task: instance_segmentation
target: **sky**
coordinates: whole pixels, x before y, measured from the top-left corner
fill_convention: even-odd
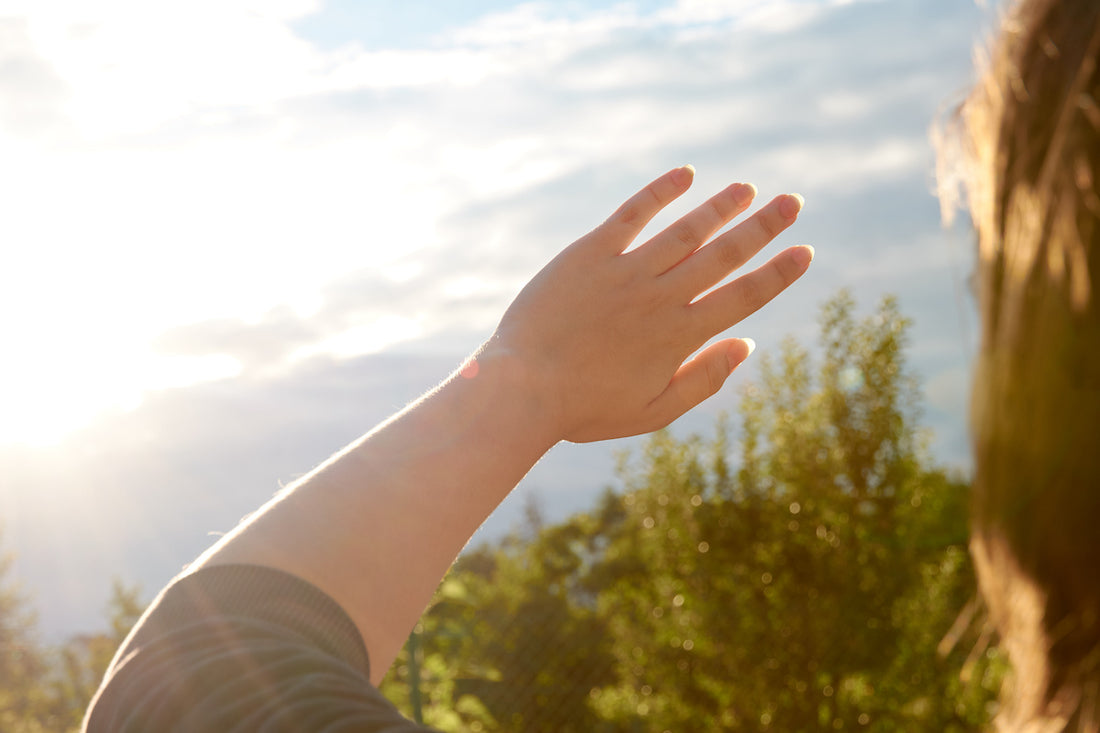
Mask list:
[[[812,344],[819,304],[846,286],[867,313],[888,293],[914,322],[909,359],[923,386],[932,453],[943,464],[967,469],[965,398],[976,325],[966,283],[974,254],[966,223],[945,230],[936,198],[930,126],[947,115],[974,79],[973,52],[992,26],[997,6],[964,0],[651,0],[640,2],[523,3],[506,0],[194,0],[190,2],[0,0],[0,548],[15,554],[14,573],[38,608],[44,635],[56,638],[99,626],[112,579],[141,583],[148,597],[210,542],[286,484],[437,382],[489,335],[508,302],[541,265],[657,174],[689,162],[699,170],[693,190],[654,223],[653,232],[731,181],[753,181],[763,202],[783,191],[805,195],[805,212],[781,242],[816,246],[813,268],[790,292],[731,331],[772,352],[787,334]],[[555,447],[487,525],[483,536],[504,532],[533,496],[551,518],[585,508],[614,478],[615,455],[639,442]],[[722,392],[675,429],[706,432],[754,371],[750,360]]]

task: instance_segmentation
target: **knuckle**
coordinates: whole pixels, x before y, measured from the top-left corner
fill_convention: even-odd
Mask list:
[[[642,199],[638,203],[640,207],[654,211],[660,211],[669,201],[667,196],[662,196],[660,191],[657,186],[657,181],[641,189],[638,198]]]
[[[637,223],[642,219],[642,214],[638,207],[629,204],[620,211],[618,218],[619,222],[623,224],[630,225]]]
[[[685,224],[677,227],[674,234],[676,241],[686,248],[693,250],[699,246],[699,238],[693,229],[689,226]]]
[[[720,354],[707,358],[705,365],[706,380],[705,384],[706,388],[702,397],[706,397],[714,394],[722,387],[728,374],[727,370],[724,368],[723,363],[719,361],[720,357],[724,362],[724,356]]]
[[[723,197],[719,196],[708,201],[708,208],[712,215],[712,219],[719,223],[724,222],[732,217],[735,210],[731,202],[724,201]]]
[[[652,182],[644,188],[640,192],[625,203],[618,212],[617,220],[622,224],[631,225],[643,224],[651,215],[652,211],[660,209],[663,205],[662,199]]]
[[[737,291],[739,300],[742,307],[748,312],[756,311],[765,301],[761,287],[757,278],[752,276],[748,276],[739,281]]]
[[[743,262],[743,255],[740,247],[733,243],[726,243],[716,248],[715,253],[719,265],[727,271],[731,271],[740,266]]]
[[[789,256],[779,256],[775,262],[775,269],[778,274],[780,279],[785,286],[790,284],[797,280],[801,273],[800,269],[796,262]]]
[[[769,241],[777,236],[782,229],[773,216],[769,215],[768,211],[764,210],[757,214],[754,218],[759,229],[767,241]]]

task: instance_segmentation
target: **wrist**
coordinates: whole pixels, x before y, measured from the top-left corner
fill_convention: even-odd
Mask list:
[[[494,334],[460,368],[455,378],[485,390],[497,407],[519,422],[515,428],[524,432],[548,449],[565,438],[562,401],[548,374],[536,362],[508,344],[499,334]]]

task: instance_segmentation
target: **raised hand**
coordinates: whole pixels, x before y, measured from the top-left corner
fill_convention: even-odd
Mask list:
[[[663,427],[714,393],[752,350],[751,340],[721,339],[685,361],[708,341],[769,302],[804,273],[813,257],[813,248],[799,245],[782,251],[761,267],[707,292],[750,259],[796,219],[803,203],[798,195],[780,195],[738,225],[711,240],[722,227],[750,207],[756,192],[750,184],[734,183],[642,245],[627,251],[649,221],[690,187],[695,172],[690,166],[667,172],[627,201],[603,224],[565,249],[524,288],[506,313],[482,354],[503,357],[522,375],[537,406],[539,420],[548,420],[558,437],[580,443],[647,432]]]
[[[221,564],[258,564],[283,570],[316,585],[346,609],[362,635],[371,658],[372,680],[377,683],[395,657],[447,569],[481,523],[547,450],[560,440],[588,441],[646,432],[664,426],[715,392],[751,349],[744,339],[721,339],[685,361],[706,342],[768,302],[805,271],[813,254],[809,247],[793,247],[732,282],[714,288],[795,220],[802,202],[797,196],[779,196],[740,224],[715,238],[715,233],[750,206],[756,190],[745,184],[732,185],[644,244],[627,250],[653,216],[690,187],[693,171],[683,167],[665,174],[634,196],[599,227],[564,250],[531,281],[507,311],[495,333],[466,367],[341,451],[274,498],[197,560],[190,570]]]

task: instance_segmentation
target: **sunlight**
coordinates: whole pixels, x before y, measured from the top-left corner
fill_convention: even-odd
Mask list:
[[[200,0],[172,5],[129,0],[6,0],[0,104],[0,349],[0,490],[5,537],[30,570],[27,587],[41,598],[43,628],[53,635],[94,626],[112,572],[153,587],[191,556],[187,539],[227,526],[330,449],[326,437],[362,429],[364,417],[438,378],[490,332],[508,302],[539,266],[657,173],[686,162],[700,166],[694,189],[652,221],[651,234],[732,180],[752,180],[766,198],[791,189],[807,195],[806,216],[783,241],[820,245],[815,274],[732,335],[757,336],[764,353],[792,330],[808,338],[807,311],[834,288],[847,283],[862,295],[898,290],[924,325],[911,347],[928,382],[936,454],[956,459],[965,449],[965,377],[941,295],[958,261],[925,200],[931,155],[925,127],[946,94],[968,80],[974,3],[941,2],[925,24],[899,5],[863,0],[605,0],[579,4],[472,2],[430,13],[389,12],[392,29],[377,21],[376,3],[328,0]],[[553,512],[586,509],[588,493],[614,471],[613,451],[564,444],[534,469],[523,486],[550,494]],[[790,497],[775,517],[784,539],[797,527],[818,547],[811,510]],[[729,388],[682,427],[696,431],[731,404]],[[722,559],[720,541],[687,536],[686,557]],[[506,505],[488,531],[503,534],[517,513]],[[890,63],[869,63],[878,49],[888,50]],[[830,44],[862,53],[824,53]],[[244,423],[223,419],[234,408]]]
[[[0,384],[0,444],[21,444],[35,446],[53,446],[73,432],[89,425],[106,413],[132,410],[141,404],[144,393],[160,389],[176,388],[237,375],[241,367],[235,359],[222,354],[182,357],[167,357],[118,346],[114,349],[104,348],[104,342],[85,337],[84,343],[48,343],[43,337],[33,351],[11,354],[5,364],[5,378]]]
[[[342,359],[379,352],[393,345],[416,338],[424,332],[415,319],[394,315],[373,319],[369,322],[345,330],[316,344],[312,344],[297,351],[291,356],[291,361],[297,361],[320,355],[327,355]]]

